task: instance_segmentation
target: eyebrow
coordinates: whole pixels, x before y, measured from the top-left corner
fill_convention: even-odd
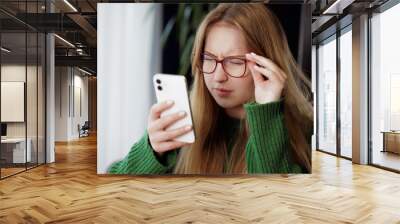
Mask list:
[[[231,57],[244,57],[246,53],[242,54],[236,55],[229,55],[224,57],[224,58]],[[208,51],[204,51],[204,53],[212,56],[218,58],[216,55]]]

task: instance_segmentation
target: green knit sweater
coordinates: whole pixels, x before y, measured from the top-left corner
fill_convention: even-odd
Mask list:
[[[249,174],[258,173],[299,173],[303,172],[300,166],[293,161],[289,153],[290,147],[287,131],[283,119],[283,101],[278,101],[265,104],[249,103],[244,105],[246,116],[250,130],[250,135],[246,147],[246,161]],[[129,153],[123,160],[113,163],[109,168],[108,172],[112,174],[164,174],[171,173],[176,163],[178,149],[167,152],[162,158],[158,158],[154,152],[149,142],[147,133],[145,133],[141,139],[133,145]]]

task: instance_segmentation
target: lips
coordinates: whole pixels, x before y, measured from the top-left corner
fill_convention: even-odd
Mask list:
[[[214,88],[214,91],[220,96],[228,96],[232,91],[233,90],[229,90],[224,88]]]
[[[233,90],[229,90],[224,88],[214,88],[215,90],[223,92],[230,92]]]

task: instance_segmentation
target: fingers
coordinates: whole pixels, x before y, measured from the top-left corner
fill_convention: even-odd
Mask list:
[[[283,73],[281,69],[272,61],[271,60],[259,55],[254,54],[253,52],[249,54],[249,57],[253,59],[256,63],[264,67],[265,67],[269,68],[272,72],[279,73]]]
[[[172,101],[163,101],[165,102],[158,103],[153,105],[150,110],[150,120],[155,120],[159,118],[160,118],[161,113],[165,110],[170,108],[175,103]]]
[[[169,142],[164,142],[159,144],[158,147],[158,152],[161,153],[175,149],[180,148],[184,146],[188,145],[188,143],[176,141],[167,141]]]
[[[278,82],[284,84],[285,81],[284,78],[278,75],[267,68],[261,67],[252,63],[254,65],[250,65],[251,72],[253,75],[254,84],[256,85],[259,83],[264,83],[265,79],[270,80],[274,82]]]
[[[193,128],[189,125],[187,126],[186,126],[172,130],[164,131],[160,131],[155,134],[152,140],[155,142],[159,142],[168,141],[174,139],[191,131],[192,129]]]
[[[253,52],[249,54],[246,54],[246,58],[249,60],[258,64],[257,66],[262,68],[263,67],[266,69],[265,72],[268,70],[275,74],[282,80],[286,80],[287,76],[273,61],[262,56],[254,54]],[[266,73],[261,73],[264,74]]]
[[[254,64],[253,69],[256,71],[260,73],[266,77],[271,80],[276,80],[282,82],[284,82],[285,81],[283,77],[266,68],[255,65]]]
[[[253,80],[255,85],[256,84],[264,81],[264,78],[262,74],[259,73],[261,72],[256,71],[255,68],[255,63],[251,63],[249,67],[250,67],[251,73],[253,76]]]
[[[151,110],[151,114],[148,124],[148,130],[147,128],[150,143],[154,151],[161,155],[163,152],[179,148],[187,144],[188,143],[183,142],[172,140],[191,131],[193,129],[190,125],[175,129],[166,131],[165,129],[179,120],[185,117],[187,115],[184,111],[160,117],[161,112],[165,110],[170,107],[165,104],[167,103],[161,103],[153,106]]]
[[[166,128],[179,120],[184,118],[186,116],[186,112],[185,111],[181,111],[181,112],[176,113],[165,116],[156,120],[152,122],[150,127],[149,128],[149,129],[154,130],[162,130],[166,129]]]

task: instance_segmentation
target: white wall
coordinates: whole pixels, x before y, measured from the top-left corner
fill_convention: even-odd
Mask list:
[[[69,110],[68,112],[69,104],[68,88],[69,84],[68,67],[56,67],[55,70],[55,137],[54,135],[55,141],[68,141],[68,124],[67,120],[69,116]]]
[[[105,173],[109,165],[113,162],[121,159],[128,153],[130,148],[142,135],[146,128],[148,111],[154,99],[151,83],[151,76],[160,70],[160,58],[161,4],[140,3],[116,4],[98,3],[98,56],[97,61],[98,79],[98,103],[97,107],[98,119],[97,142],[98,150],[97,157],[98,161],[97,170],[99,174]]]
[[[80,94],[80,101],[81,101],[80,105],[77,105],[80,103],[76,100],[79,100],[76,95],[74,96],[75,104],[74,108],[75,112],[75,115],[73,112],[72,127],[71,134],[74,138],[78,138],[79,136],[78,130],[77,128],[78,124],[83,125],[85,121],[88,121],[88,76],[81,76],[84,74],[76,70],[75,71],[73,86],[75,87],[75,91],[74,94],[77,94],[76,90],[79,88],[81,93]],[[79,109],[76,105],[80,106],[81,112],[82,113],[79,113]]]
[[[83,125],[88,119],[88,77],[75,68],[69,67],[56,67],[55,71],[56,75],[55,80],[55,125],[55,141],[67,141],[79,138],[78,128],[78,124]],[[80,114],[76,105],[79,104],[77,96],[77,88],[81,90],[81,97],[80,97],[82,108],[82,113]]]

